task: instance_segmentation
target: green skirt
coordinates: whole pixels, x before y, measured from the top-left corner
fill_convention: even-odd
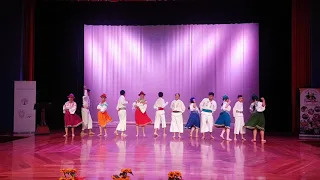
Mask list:
[[[262,112],[257,112],[253,113],[248,121],[245,125],[244,127],[250,129],[259,129],[263,131],[265,131],[265,120],[264,113]]]

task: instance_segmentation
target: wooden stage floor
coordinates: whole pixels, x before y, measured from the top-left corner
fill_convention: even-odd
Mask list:
[[[88,180],[101,179],[110,180],[112,174],[117,174],[123,168],[132,168],[134,175],[131,180],[166,180],[168,171],[177,170],[181,172],[184,180],[205,180],[226,179],[237,180],[252,179],[261,180],[278,179],[284,180],[309,179],[313,180],[320,179],[320,147],[317,147],[320,143],[314,142],[310,145],[295,138],[286,137],[266,136],[267,144],[250,142],[251,133],[247,135],[248,141],[226,142],[219,139],[220,130],[214,129],[215,140],[189,139],[187,130],[183,135],[182,139],[173,139],[171,133],[166,137],[153,138],[152,133],[152,127],[147,127],[147,137],[135,137],[135,126],[128,126],[128,137],[124,139],[113,136],[113,128],[108,129],[109,137],[86,136],[82,138],[80,136],[64,138],[60,132],[44,136],[34,136],[0,144],[1,161],[0,166],[0,180],[13,179],[22,180],[33,179],[40,180],[53,179],[57,180],[60,176],[60,168],[78,168],[78,174]]]

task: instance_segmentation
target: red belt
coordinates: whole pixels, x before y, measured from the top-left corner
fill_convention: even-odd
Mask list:
[[[164,108],[158,108],[158,110],[164,110]]]

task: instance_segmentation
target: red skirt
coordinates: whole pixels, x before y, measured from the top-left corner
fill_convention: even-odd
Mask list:
[[[82,119],[76,114],[70,114],[70,112],[68,111],[66,111],[64,117],[65,128],[66,127],[76,127],[80,125],[81,123],[82,125]]]
[[[144,126],[150,124],[151,124],[152,121],[151,120],[148,116],[146,112],[144,113],[141,112],[140,109],[136,109],[135,114],[136,125],[139,126]]]

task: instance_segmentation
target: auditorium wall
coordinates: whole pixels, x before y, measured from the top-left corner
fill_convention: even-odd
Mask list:
[[[1,30],[0,37],[1,41],[0,46],[0,55],[1,73],[0,78],[1,86],[0,90],[1,96],[0,110],[1,108],[0,129],[0,133],[8,133],[12,132],[13,126],[13,111],[14,85],[13,81],[22,79],[21,69],[22,67],[22,27],[23,17],[22,4],[22,0],[11,0],[9,1],[1,1],[0,21],[1,25]]]
[[[318,0],[314,0],[312,1],[311,22],[311,86],[314,88],[320,88],[320,40],[320,10],[319,12],[320,6],[320,1]]]

